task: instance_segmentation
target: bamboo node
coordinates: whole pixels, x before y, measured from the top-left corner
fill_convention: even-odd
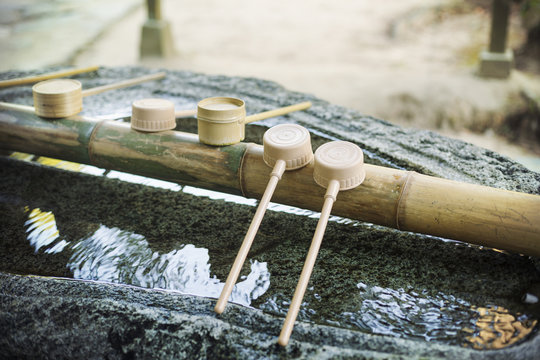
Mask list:
[[[394,218],[395,216],[395,223],[396,229],[401,230],[400,225],[400,221],[399,216],[401,212],[401,210],[402,202],[406,201],[407,196],[409,188],[410,188],[410,183],[412,182],[412,178],[415,176],[416,172],[412,171],[407,171],[405,181],[404,181],[400,191],[399,197],[397,201]]]

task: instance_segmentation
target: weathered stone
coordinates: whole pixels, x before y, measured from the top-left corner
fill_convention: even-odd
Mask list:
[[[67,247],[65,251],[50,255],[29,245],[25,226],[30,208],[53,212],[59,232],[64,240],[76,244],[103,226],[125,230],[144,238],[144,250],[154,254],[167,254],[189,244],[208,249],[212,275],[224,280],[255,208],[249,206],[73,172],[2,158],[0,164],[0,292],[0,347],[7,357],[93,358],[146,357],[169,358],[389,358],[534,358],[540,344],[537,334],[512,347],[495,351],[479,351],[461,347],[466,331],[444,339],[425,340],[420,318],[407,320],[409,334],[394,332],[394,336],[375,335],[336,316],[358,311],[370,300],[363,288],[373,291],[379,287],[401,296],[420,293],[420,298],[442,303],[451,310],[433,309],[443,318],[473,321],[466,316],[477,307],[495,305],[505,307],[512,314],[527,314],[531,320],[540,318],[538,309],[520,304],[520,295],[540,280],[535,259],[360,223],[353,224],[330,222],[305,301],[315,314],[305,314],[296,325],[290,345],[284,350],[275,344],[286,308],[280,301],[290,301],[317,219],[288,213],[268,211],[249,256],[267,264],[271,275],[269,291],[251,303],[257,309],[231,305],[221,317],[213,314],[214,299],[112,284],[12,275],[17,274],[70,277],[74,274],[68,266],[76,249]],[[496,153],[426,131],[407,130],[301,93],[291,92],[274,83],[263,80],[204,75],[187,72],[169,72],[165,80],[84,98],[84,115],[129,114],[131,101],[152,95],[172,99],[178,109],[194,108],[199,99],[211,96],[235,96],[245,100],[248,114],[307,100],[314,102],[310,110],[247,126],[247,140],[260,143],[266,127],[285,121],[297,122],[311,129],[314,147],[335,137],[355,142],[366,150],[367,163],[400,167],[442,177],[531,193],[540,195],[540,176]],[[140,68],[107,68],[80,77],[84,89],[151,72]],[[31,91],[29,86],[0,90],[1,100],[31,105]],[[178,122],[181,129],[195,131],[197,125],[192,119]],[[389,316],[390,325],[401,326],[399,317]],[[5,72],[2,78],[24,75]],[[456,305],[454,298],[462,299],[465,305]],[[250,272],[246,263],[244,273]]]

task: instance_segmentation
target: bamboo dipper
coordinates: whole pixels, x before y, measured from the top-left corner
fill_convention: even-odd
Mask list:
[[[344,141],[334,141],[322,145],[315,151],[315,156],[313,176],[316,183],[327,189],[323,206],[319,220],[292,300],[278,340],[279,344],[283,346],[287,345],[307,287],[323,237],[333,204],[336,200],[339,191],[353,189],[362,183],[365,178],[365,174],[362,150],[355,144]]]
[[[86,90],[82,90],[82,85],[79,81],[71,79],[55,79],[43,81],[36,84],[32,87],[35,111],[38,116],[49,118],[61,118],[74,115],[82,111],[82,98],[88,96],[98,94],[107,91],[127,87],[151,80],[161,79],[165,77],[165,73],[162,72],[154,74],[148,75]]]
[[[134,101],[132,105],[131,128],[139,131],[148,132],[156,132],[174,129],[176,126],[174,104],[173,102],[165,99],[153,98],[147,98]]]
[[[294,124],[282,124],[273,127],[265,132],[263,139],[264,152],[263,157],[264,162],[273,169],[268,183],[255,214],[231,269],[219,298],[215,307],[215,312],[221,315],[225,308],[249,251],[275,189],[285,170],[294,170],[306,166],[313,158],[309,131],[301,126]]]
[[[219,146],[236,144],[244,139],[245,135],[245,124],[268,118],[283,115],[295,111],[307,109],[311,106],[311,102],[304,102],[248,116],[246,116],[245,103],[240,99],[229,97],[212,97],[201,100],[198,104],[197,111],[198,133],[200,142],[210,145]]]

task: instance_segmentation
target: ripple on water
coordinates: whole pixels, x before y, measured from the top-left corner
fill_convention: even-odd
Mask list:
[[[128,231],[101,225],[96,231],[79,241],[69,243],[62,239],[57,229],[54,215],[50,212],[43,212],[38,208],[29,212],[27,223],[27,239],[37,252],[40,248],[44,248],[46,253],[58,252],[69,246],[72,254],[67,266],[75,279],[95,280],[126,284],[149,288],[172,290],[192,295],[217,298],[225,284],[211,274],[208,250],[188,243],[163,255],[152,250],[144,236]],[[266,263],[255,260],[251,262],[251,271],[243,280],[237,283],[231,295],[231,301],[246,306],[266,292],[270,285],[270,275]]]

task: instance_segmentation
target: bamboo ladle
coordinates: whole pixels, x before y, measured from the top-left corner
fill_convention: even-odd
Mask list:
[[[314,169],[313,176],[316,183],[327,189],[324,197],[325,199],[319,220],[292,300],[278,340],[279,344],[283,346],[287,345],[307,287],[316,259],[333,205],[340,190],[348,190],[356,187],[362,183],[366,175],[363,164],[363,152],[356,144],[344,141],[334,141],[322,145],[315,151]]]
[[[273,168],[269,181],[238,253],[228,276],[219,298],[215,307],[215,312],[221,315],[225,308],[249,251],[275,189],[285,170],[294,170],[306,166],[313,158],[309,131],[301,126],[294,124],[282,124],[273,127],[266,131],[263,137],[263,143],[264,147],[263,160],[268,166]]]
[[[245,124],[268,118],[283,115],[295,111],[307,109],[311,106],[311,102],[304,102],[248,116],[246,114],[245,103],[240,99],[229,97],[212,97],[201,100],[198,104],[197,109],[197,117],[199,141],[209,145],[219,146],[236,144],[244,139],[245,135]]]
[[[32,88],[35,112],[39,116],[47,118],[62,118],[71,116],[79,113],[82,109],[82,98],[88,96],[98,94],[107,91],[132,86],[143,82],[165,78],[166,73],[162,72],[153,74],[139,77],[115,83],[84,90],[82,90],[82,85],[79,81],[71,79],[56,79],[48,80],[35,84]]]

